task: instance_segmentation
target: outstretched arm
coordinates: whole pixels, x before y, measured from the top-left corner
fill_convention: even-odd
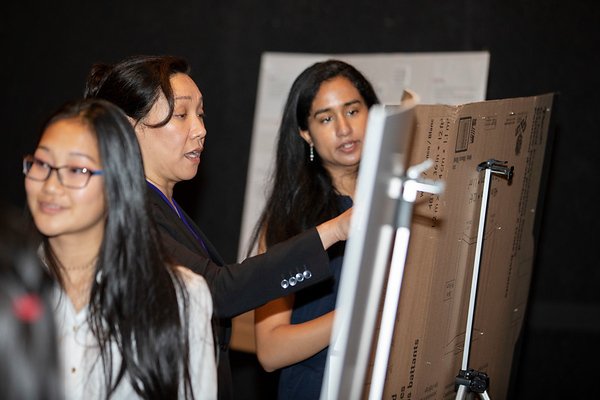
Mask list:
[[[345,213],[312,229],[306,231],[282,243],[272,246],[267,254],[249,258],[239,264],[226,264],[221,258],[208,239],[204,237],[200,229],[192,222],[193,227],[202,235],[211,256],[206,254],[181,220],[174,212],[154,191],[150,190],[150,199],[153,205],[153,216],[157,224],[163,247],[167,255],[173,263],[186,266],[206,279],[213,297],[215,315],[221,318],[229,318],[263,305],[269,301],[295,292],[325,279],[331,276],[327,254],[324,250],[339,240],[345,240],[348,234],[350,215]],[[282,284],[283,280],[305,271],[310,272],[310,278],[297,282],[295,286]]]

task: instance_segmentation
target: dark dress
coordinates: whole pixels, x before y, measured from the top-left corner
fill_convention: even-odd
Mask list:
[[[329,248],[328,253],[330,260],[330,266],[333,274],[331,278],[295,294],[294,303],[291,319],[292,324],[307,322],[334,310],[337,296],[342,267],[345,242],[340,242]],[[278,399],[283,400],[312,400],[319,399],[325,370],[328,348],[325,348],[318,353],[303,361],[281,369],[278,391]],[[352,207],[352,199],[347,196],[339,196],[340,213]]]
[[[185,266],[204,277],[211,291],[214,308],[214,332],[216,343],[218,375],[218,390],[219,400],[233,399],[233,392],[228,350],[231,333],[231,318],[260,306],[270,301],[297,291],[328,278],[331,274],[328,258],[316,229],[311,229],[269,249],[267,253],[250,258],[241,263],[226,264],[214,247],[190,217],[180,208],[176,211],[158,189],[148,182],[148,191],[151,208],[166,254],[173,263]],[[301,274],[303,279],[297,279]]]

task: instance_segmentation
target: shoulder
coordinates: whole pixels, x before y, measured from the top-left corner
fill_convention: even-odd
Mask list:
[[[185,266],[176,266],[175,271],[182,280],[188,293],[190,299],[195,303],[199,303],[204,308],[210,308],[212,312],[212,299],[210,290],[205,279],[200,275],[195,273]]]
[[[185,266],[179,265],[174,268],[176,272],[182,279],[187,289],[196,289],[203,290],[204,287],[208,291],[208,286],[204,277],[194,272]]]

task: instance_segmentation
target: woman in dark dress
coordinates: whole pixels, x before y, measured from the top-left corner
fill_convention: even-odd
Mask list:
[[[297,77],[290,90],[280,127],[275,168],[270,195],[258,225],[255,236],[260,253],[308,228],[341,214],[351,207],[363,145],[369,108],[378,101],[372,86],[362,74],[349,64],[335,59],[311,65]],[[273,301],[255,311],[255,328],[258,359],[267,371],[281,369],[278,394],[280,399],[319,399],[331,332],[345,243],[338,243],[327,250],[333,274],[332,278],[304,290]]]

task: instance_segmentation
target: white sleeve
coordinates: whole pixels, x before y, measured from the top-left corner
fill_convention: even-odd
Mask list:
[[[189,349],[190,375],[191,385],[196,399],[217,399],[217,373],[212,326],[211,321],[213,310],[212,298],[207,284],[203,277],[183,267],[177,269],[185,283],[188,293],[189,337]]]

